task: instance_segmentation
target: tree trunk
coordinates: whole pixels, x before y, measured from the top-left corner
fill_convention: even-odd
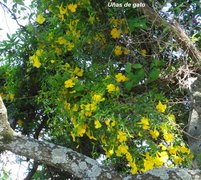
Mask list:
[[[198,76],[198,77],[190,81],[190,79],[189,78],[190,85],[189,89],[192,105],[192,110],[189,117],[188,128],[188,132],[190,135],[188,138],[189,145],[191,150],[194,155],[194,160],[192,164],[193,168],[201,168],[201,77]]]

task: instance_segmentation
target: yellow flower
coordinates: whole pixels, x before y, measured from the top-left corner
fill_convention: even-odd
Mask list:
[[[38,24],[43,24],[45,20],[45,19],[42,14],[39,14],[36,18],[36,22],[40,23]]]
[[[104,144],[106,144],[106,139],[104,135],[102,135],[101,138],[101,142]]]
[[[66,39],[63,37],[59,37],[57,40],[58,43],[62,45],[65,44],[66,44]]]
[[[91,24],[94,24],[95,20],[95,16],[94,15],[92,16],[91,14],[88,20]]]
[[[143,129],[146,130],[150,128],[149,125],[149,119],[144,117],[140,119],[142,120],[137,124],[143,125]]]
[[[88,117],[92,116],[92,112],[90,111],[86,112],[85,111],[85,116]]]
[[[167,149],[166,146],[161,143],[157,146],[162,147],[160,148],[164,151]]]
[[[124,82],[128,80],[128,78],[121,73],[118,73],[115,77],[117,82]]]
[[[70,110],[70,105],[71,107],[70,103],[69,103],[66,101],[64,101],[64,108],[68,110]]]
[[[130,50],[126,48],[125,48],[123,52],[125,54],[123,55],[128,55],[130,52]]]
[[[77,112],[78,111],[78,107],[77,104],[74,104],[74,105],[72,109],[73,112]]]
[[[43,52],[43,51],[44,50],[40,49],[36,51],[36,55],[38,56],[42,56]]]
[[[144,169],[142,169],[142,172],[145,172],[150,170],[154,168],[154,159],[145,159],[144,162]]]
[[[130,173],[131,172],[133,174],[137,174],[138,169],[136,164],[134,160],[131,164],[130,162],[129,164],[131,167]]]
[[[149,132],[153,139],[155,139],[159,136],[159,132],[156,130],[150,130]]]
[[[90,104],[86,104],[85,106],[85,110],[88,111],[95,111],[97,107],[96,108],[96,104],[92,103]]]
[[[128,146],[126,145],[121,145],[123,144],[119,145],[117,151],[116,149],[116,154],[117,156],[121,156],[123,154],[127,154],[128,152]]]
[[[168,114],[168,116],[167,116],[169,121],[173,121],[175,124],[176,120],[175,115],[173,114]]]
[[[165,163],[168,161],[169,157],[167,152],[165,151],[160,152],[158,153],[162,162]]]
[[[105,100],[106,99],[101,96],[103,95],[98,94],[94,94],[92,97],[92,99],[95,103],[100,102]]]
[[[147,51],[144,49],[141,50],[141,55],[144,57],[146,57]]]
[[[29,58],[34,67],[39,68],[40,68],[41,64],[39,60],[37,55],[34,54],[33,56],[29,56],[31,57]]]
[[[157,108],[158,112],[163,112],[161,113],[165,112],[165,111],[167,107],[164,103],[164,106],[159,100],[159,102],[156,107],[156,110]]]
[[[85,125],[79,126],[78,124],[77,131],[78,136],[83,137],[83,136],[86,132],[87,125]]]
[[[73,139],[73,142],[75,142],[75,134],[72,132],[70,133]]]
[[[113,84],[108,84],[106,89],[107,89],[109,93],[111,93],[119,90],[120,89]]]
[[[162,166],[164,162],[163,161],[158,155],[159,154],[157,154],[154,159],[154,163],[156,167],[158,167]]]
[[[77,4],[72,4],[72,3],[67,6],[67,7],[72,13],[76,12],[77,6]]]
[[[53,60],[49,61],[53,64],[55,63],[55,60]]]
[[[121,46],[115,46],[114,50],[114,54],[117,56],[120,56],[123,52]]]
[[[71,42],[67,42],[66,45],[68,51],[70,51],[74,48],[74,44]]]
[[[84,70],[77,67],[75,68],[73,73],[79,77],[82,77],[83,75]]]
[[[133,160],[132,156],[129,152],[127,153],[126,154],[126,158],[129,163],[130,164]]]
[[[106,149],[104,149],[106,153],[106,157],[108,158],[111,157],[114,153],[114,148],[108,150]]]
[[[127,137],[125,132],[119,131],[118,130],[118,134],[117,139],[120,141],[118,142],[123,142],[127,141]]]
[[[65,83],[65,87],[68,88],[72,88],[75,84],[72,79],[68,79],[70,80],[66,80]]]
[[[170,154],[176,154],[178,149],[177,147],[169,146],[168,145],[167,149]]]
[[[99,120],[95,120],[94,123],[96,129],[98,129],[102,127],[102,125]]]
[[[110,127],[114,127],[116,124],[115,120],[113,120],[109,119],[105,121],[105,123],[110,129]]]
[[[115,39],[120,38],[121,33],[119,32],[121,31],[116,28],[113,28],[110,33],[113,39],[114,38]]]
[[[70,66],[70,64],[66,63],[64,64],[62,69],[65,70],[67,70]]]
[[[9,98],[12,102],[13,98],[14,100],[15,94],[9,94]]]
[[[164,135],[163,136],[166,142],[173,142],[174,138],[174,135],[171,133],[164,133]]]
[[[184,159],[178,156],[176,154],[173,158],[175,165],[181,164],[181,163],[183,160]]]
[[[88,130],[86,133],[86,135],[90,138],[88,139],[98,140],[92,135],[94,134],[90,132],[92,131]]]
[[[18,125],[21,126],[23,125],[23,122],[20,118],[17,122]]]
[[[181,146],[179,146],[179,151],[180,149],[181,153],[185,153],[190,154],[190,149],[189,149],[183,145]]]
[[[59,8],[60,15],[63,15],[67,13],[67,8],[64,8],[63,6],[63,2],[60,6],[56,6]]]

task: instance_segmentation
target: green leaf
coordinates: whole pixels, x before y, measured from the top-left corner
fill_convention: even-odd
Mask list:
[[[136,29],[147,29],[147,25],[146,24],[147,22],[145,18],[132,18],[128,19],[128,22],[129,28],[131,32],[135,30]]]
[[[142,65],[138,63],[137,64],[133,64],[133,68],[136,69],[141,69],[142,67]]]
[[[128,72],[128,75],[131,71],[132,67],[131,63],[127,63],[125,66],[125,70],[127,74]]]
[[[160,71],[161,70],[157,68],[153,68],[150,73],[149,76],[150,80],[154,81],[155,80],[159,77]]]
[[[133,86],[133,82],[132,81],[128,81],[124,83],[125,88],[129,91],[131,90]]]
[[[144,79],[145,73],[143,69],[140,69],[140,70],[136,72],[134,80],[138,82],[139,82],[139,81]]]

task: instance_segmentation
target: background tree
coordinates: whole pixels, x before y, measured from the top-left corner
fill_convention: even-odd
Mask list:
[[[55,143],[74,150],[95,159],[102,154],[106,156],[104,163],[119,172],[137,174],[162,166],[171,167],[175,166],[184,167],[188,166],[193,157],[186,143],[187,138],[186,127],[190,106],[190,100],[186,90],[182,89],[191,75],[200,72],[196,65],[200,61],[193,50],[194,46],[186,46],[186,41],[176,41],[181,37],[173,18],[165,22],[166,14],[160,10],[168,2],[164,1],[153,1],[146,4],[142,7],[133,8],[134,4],[143,5],[144,1],[131,1],[131,8],[115,7],[109,7],[111,2],[105,1],[91,1],[87,0],[66,2],[62,1],[33,1],[31,6],[35,11],[28,17],[30,23],[20,29],[6,41],[1,43],[2,62],[1,71],[1,92],[8,110],[9,119],[12,119],[12,128],[26,136]],[[199,26],[199,17],[198,13],[199,1],[189,2],[178,1],[172,3],[168,14],[180,17],[181,24],[187,19],[192,22],[188,31],[189,35],[193,37],[193,41],[199,46],[200,35],[193,26]],[[59,178],[74,177],[73,175],[54,168],[45,162],[42,166],[47,178],[51,177],[54,179]],[[35,173],[39,162],[35,161],[29,177],[33,175],[37,176],[39,172]],[[120,1],[112,6],[123,6],[128,1]],[[18,6],[23,5],[22,1],[15,1],[14,12]],[[161,18],[153,9],[161,13]],[[196,53],[200,53],[195,47]]]

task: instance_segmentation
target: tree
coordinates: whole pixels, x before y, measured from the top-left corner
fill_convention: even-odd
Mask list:
[[[2,104],[1,146],[5,149],[35,160],[35,165],[42,162],[46,172],[50,172],[48,176],[63,178],[67,177],[88,178],[122,178],[122,174],[130,173],[135,174],[144,172],[164,166],[169,167],[177,166],[182,167],[188,167],[193,157],[187,145],[187,139],[189,139],[189,146],[195,157],[194,161],[195,167],[199,167],[199,116],[199,79],[190,82],[193,73],[195,78],[200,70],[195,68],[201,57],[199,51],[190,40],[183,29],[176,23],[170,23],[150,7],[160,3],[155,1],[151,4],[136,0],[131,3],[132,8],[122,8],[127,2],[112,3],[105,1],[81,1],[63,2],[57,1],[32,1],[32,8],[38,10],[35,18],[35,12],[29,16],[30,23],[19,30],[1,45],[1,51],[4,56],[4,64],[1,68],[2,82],[2,95],[7,105],[9,118],[12,122],[11,127],[16,130],[21,131],[22,135],[16,135],[7,123],[6,112]],[[188,104],[180,105],[174,105],[173,100],[185,95],[190,103],[189,97],[196,102],[190,118],[188,129],[184,129],[188,114]],[[113,167],[111,169],[102,167],[91,158],[97,158],[102,154],[106,155],[105,165]],[[178,3],[188,8],[195,6],[195,10],[200,2],[186,3],[182,1]],[[178,58],[171,53],[179,54],[178,47],[183,48],[187,54]],[[166,171],[171,173],[186,172],[181,169],[167,169]],[[191,96],[187,95],[186,90],[182,90],[178,87],[179,83],[188,90]],[[193,175],[189,169],[190,176],[200,176],[199,169]],[[194,32],[194,42],[199,38],[199,33]],[[176,11],[177,3],[173,3],[172,8]],[[160,169],[151,171],[150,173],[161,171]],[[24,4],[20,1],[15,7]],[[23,135],[37,139],[31,140]],[[142,6],[134,9],[134,5]],[[183,18],[191,11],[187,11]],[[188,68],[189,73],[183,71]],[[133,175],[133,178],[141,177]],[[57,146],[50,143],[62,145]],[[141,176],[146,177],[147,173]],[[37,168],[33,168],[35,172]]]

